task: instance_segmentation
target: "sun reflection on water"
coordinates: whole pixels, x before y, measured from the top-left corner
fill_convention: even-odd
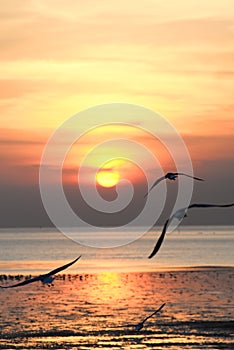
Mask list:
[[[98,299],[102,301],[107,301],[112,300],[112,301],[121,299],[124,297],[128,297],[129,291],[129,286],[125,284],[119,273],[111,272],[104,272],[97,275],[98,283],[100,289],[96,291],[98,295]]]
[[[196,347],[204,350],[210,345],[217,349],[215,344],[222,341],[226,345],[226,349],[232,349],[229,345],[233,316],[231,305],[233,292],[233,269],[227,269],[221,272],[214,269],[202,269],[189,270],[140,273],[101,272],[92,274],[72,275],[58,275],[53,287],[49,288],[38,283],[34,283],[18,289],[2,290],[0,294],[0,305],[1,309],[0,320],[0,345],[14,342],[18,347],[27,348],[20,343],[23,338],[27,339],[29,349],[38,348],[39,343],[45,348],[59,348],[63,349],[73,347],[81,349],[83,345],[86,349],[99,348],[134,349],[141,348],[150,349],[154,346],[161,347],[171,346],[171,349],[191,348],[205,342],[207,347]],[[137,324],[160,306],[163,302],[167,302],[165,308],[158,314],[147,321],[144,328],[139,332],[129,325]],[[11,279],[2,283],[12,283]]]

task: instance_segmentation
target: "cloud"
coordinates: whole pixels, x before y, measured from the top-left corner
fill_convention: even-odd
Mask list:
[[[11,1],[10,6],[5,4],[1,8],[1,13],[4,20],[0,22],[0,45],[2,49],[0,60],[4,61],[11,60],[49,60],[64,61],[81,60],[88,56],[94,60],[101,55],[110,59],[110,55],[115,59],[127,50],[129,46],[133,48],[132,59],[150,46],[149,53],[156,57],[160,50],[166,48],[181,48],[188,51],[194,48],[200,51],[202,46],[206,52],[210,48],[215,49],[220,44],[223,48],[233,46],[232,18],[227,11],[220,11],[221,15],[213,9],[218,5],[213,2],[204,7],[196,9],[192,4],[188,6],[183,1],[183,17],[179,6],[172,5],[166,8],[160,3],[151,3],[149,8],[136,3],[132,6],[133,2],[124,3],[124,8],[112,1],[96,5],[88,1],[85,5],[78,1],[68,1],[64,4],[60,1],[51,3],[22,1],[22,7]],[[173,7],[173,13],[167,15]]]
[[[0,128],[0,143],[3,145],[33,145],[33,144],[38,145],[44,145],[44,140],[46,140],[46,132],[44,129],[44,135],[42,135],[40,131],[32,130],[28,130],[16,128]]]
[[[201,162],[206,161],[213,160],[217,162],[218,165],[222,160],[226,160],[233,161],[233,156],[234,142],[233,135],[225,136],[215,134],[217,135],[183,135],[183,138],[190,152],[192,160],[195,160]],[[224,171],[223,169],[220,171]]]

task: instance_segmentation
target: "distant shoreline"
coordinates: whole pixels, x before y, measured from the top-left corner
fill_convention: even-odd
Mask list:
[[[230,272],[234,272],[234,266],[217,266],[208,266],[174,267],[160,267],[150,270],[129,271],[119,270],[112,270],[114,269],[106,270],[95,270],[87,272],[88,271],[81,271],[78,273],[67,273],[55,275],[57,279],[65,279],[69,278],[73,279],[77,278],[81,276],[104,274],[112,273],[123,274],[127,275],[130,274],[137,274],[166,273],[171,274],[169,273],[192,272],[199,272],[199,271],[203,272],[220,271],[222,270],[227,273],[230,269]],[[39,274],[23,273],[13,273],[8,272],[0,274],[0,282],[6,281],[21,280],[25,278],[30,278],[38,275]]]
[[[193,224],[195,225],[187,225],[183,223],[183,224],[179,225],[175,230],[182,231],[180,232],[191,230],[203,231],[216,230],[221,230],[223,229],[229,231],[233,230],[234,232],[234,224],[221,225],[203,224],[205,225],[198,224],[200,225]],[[17,232],[21,233],[25,231],[28,233],[29,232],[33,233],[36,232],[42,232],[40,233],[47,232],[61,233],[63,234],[58,228],[54,227],[37,227],[32,226],[20,227],[11,226],[13,227],[0,227],[0,233],[11,232]],[[66,228],[64,229],[69,229],[73,231],[78,230],[84,232],[88,232],[90,231],[86,228],[88,227],[69,227],[71,228]],[[152,228],[147,231],[148,232],[156,231],[157,230],[161,230],[163,226],[163,224],[161,225],[153,226]],[[110,229],[116,229],[117,232],[121,230],[121,228],[108,226],[102,226],[103,230]],[[128,227],[129,232],[137,230],[141,231],[143,226],[141,227]]]

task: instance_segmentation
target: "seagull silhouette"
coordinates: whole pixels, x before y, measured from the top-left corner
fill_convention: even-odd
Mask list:
[[[148,196],[149,193],[157,184],[166,179],[173,180],[175,181],[178,176],[181,175],[191,178],[192,178],[199,181],[204,181],[203,179],[196,177],[183,173],[170,173],[170,172],[168,173],[164,176],[156,180],[153,184],[149,190],[144,196],[144,198]]]
[[[165,305],[167,303],[162,304],[156,311],[155,311],[144,319],[144,320],[140,322],[136,325],[133,327],[138,331],[139,331],[144,327],[144,323],[150,318],[160,311]]]
[[[202,208],[219,207],[221,208],[230,207],[234,206],[234,203],[229,203],[231,204],[192,204],[185,208],[182,208],[178,210],[168,219],[167,219],[165,223],[161,234],[153,250],[149,256],[147,257],[150,259],[157,253],[161,246],[165,237],[166,232],[169,225],[174,218],[181,220],[186,216],[186,213],[188,209],[197,208]]]
[[[32,278],[16,284],[8,286],[0,286],[0,288],[12,288],[21,286],[32,283],[37,281],[41,281],[43,284],[47,284],[50,285],[53,281],[55,277],[52,276],[67,268],[76,262],[82,256],[79,256],[74,260],[69,263],[66,264],[51,271],[45,274],[40,275],[36,277]]]

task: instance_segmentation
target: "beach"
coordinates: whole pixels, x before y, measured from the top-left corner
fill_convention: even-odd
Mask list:
[[[234,317],[233,301],[234,283],[234,268],[220,267],[201,268],[191,268],[164,270],[155,272],[129,273],[105,272],[92,274],[58,275],[53,287],[44,286],[39,283],[35,283],[15,289],[1,289],[0,294],[0,304],[1,312],[0,317],[1,337],[0,348],[7,349],[166,349],[233,349],[234,345],[233,335]],[[145,327],[140,331],[136,331],[134,326],[144,318],[159,307],[162,303],[166,303],[165,307],[157,314],[146,322]],[[5,277],[1,276],[1,285],[12,284],[25,278]]]
[[[147,259],[147,255],[150,251],[160,231],[154,232],[129,245],[113,249],[95,249],[78,245],[57,232],[32,230],[0,230],[0,243],[1,261],[0,286],[8,286],[49,271],[72,260],[79,255],[83,255],[76,263],[56,276],[53,286],[43,285],[40,281],[19,287],[7,289],[0,288],[0,349],[7,349],[194,349],[234,349],[233,333],[234,319],[233,294],[234,290],[233,239],[232,228],[216,228],[201,231],[200,227],[192,230],[184,228],[167,236],[156,258]],[[167,303],[161,311],[146,321],[142,329],[137,331],[135,326],[160,307],[163,303]]]

